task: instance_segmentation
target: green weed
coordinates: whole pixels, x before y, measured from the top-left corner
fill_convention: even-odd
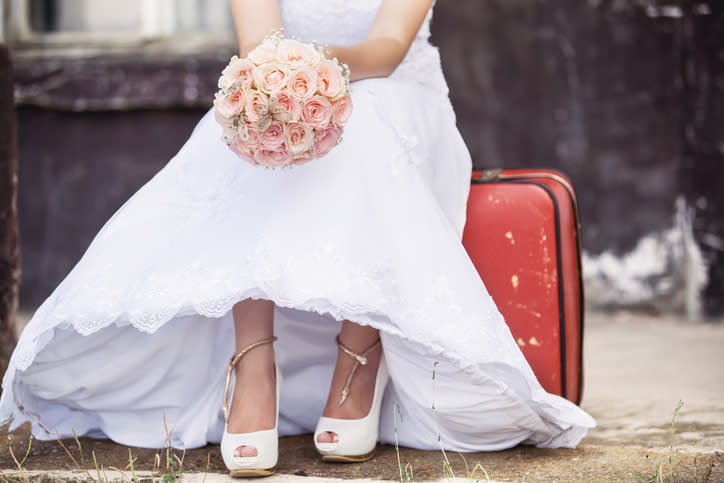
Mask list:
[[[679,453],[679,449],[674,447],[675,429],[676,420],[679,412],[684,404],[680,399],[673,413],[669,434],[669,454],[667,458],[668,464],[668,468],[666,468],[660,457],[657,462],[655,472],[653,476],[647,479],[638,475],[632,474],[630,476],[641,482],[650,483],[681,483],[681,466],[682,462]],[[695,483],[700,483],[703,481],[697,475],[697,459],[695,455],[694,460],[694,479]],[[692,431],[695,431],[695,424],[692,424]],[[696,446],[696,438],[693,445]]]

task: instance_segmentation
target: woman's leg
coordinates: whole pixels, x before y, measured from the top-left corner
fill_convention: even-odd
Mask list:
[[[359,366],[351,382],[349,394],[347,398],[341,406],[337,405],[348,376],[354,364],[354,360],[338,348],[338,356],[329,394],[323,416],[341,419],[360,419],[368,414],[372,405],[376,376],[382,353],[381,346],[367,355],[368,364]],[[345,320],[339,336],[341,344],[353,352],[360,354],[379,340],[379,331],[371,327],[364,326]],[[318,439],[319,443],[335,442],[337,437],[335,433],[325,432],[319,434]]]
[[[228,433],[244,433],[272,429],[276,422],[276,395],[275,364],[273,344],[264,344],[255,348],[242,357],[235,369],[235,383],[228,426]],[[273,336],[273,320],[274,302],[267,300],[246,299],[234,305],[232,310],[235,327],[236,347],[237,353],[251,344]],[[236,456],[249,457],[257,455],[257,448],[243,446],[236,450]]]

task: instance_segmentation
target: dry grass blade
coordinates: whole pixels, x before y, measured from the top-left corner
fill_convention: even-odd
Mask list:
[[[0,470],[0,477],[2,477],[2,480],[5,481],[13,483],[21,483],[17,480],[16,480],[9,476],[7,476],[5,472],[1,469]]]
[[[15,456],[11,446],[9,446],[8,448],[11,456],[16,465],[17,465],[20,478],[26,480],[24,481],[29,481],[22,466]]]
[[[435,397],[436,368],[440,361],[435,361],[433,365],[432,380],[432,411],[433,421],[439,445],[443,456],[443,460],[442,464],[443,468],[443,474],[445,478],[455,478],[455,476],[441,440],[441,436],[436,416]]]
[[[131,481],[126,474],[126,472],[125,471],[113,466],[108,466],[109,469],[114,471],[120,474],[121,478],[125,481],[128,478],[130,482]],[[106,481],[108,481],[107,478],[106,476]],[[105,473],[104,471],[104,475],[105,477]]]
[[[203,478],[202,483],[205,483],[206,478],[208,474],[210,467],[210,453],[207,453],[207,461],[206,470]]]
[[[92,480],[92,477],[88,471],[83,468],[73,456],[72,454],[60,438],[57,432],[52,431],[46,426],[34,415],[30,413],[30,415],[39,426],[45,431],[49,434],[54,436],[57,443],[62,447],[76,467],[80,470],[85,471]]]
[[[155,478],[157,470],[158,471],[160,471],[161,465],[161,457],[159,452],[156,452],[154,456],[154,462],[152,470],[152,478],[156,479]]]
[[[403,472],[403,466],[401,462],[400,451],[399,452],[398,431],[397,418],[398,414],[402,421],[402,415],[399,404],[396,400],[393,400],[393,417],[395,440],[395,448],[397,459],[400,478],[400,482],[404,483]],[[408,481],[411,481],[411,468],[409,473],[408,471],[409,464],[404,466],[404,474]]]
[[[468,477],[470,481],[476,481],[474,477],[478,469],[482,471],[486,481],[490,481],[490,478],[487,472],[480,462],[477,462],[474,468],[473,469],[472,473],[470,473]]]

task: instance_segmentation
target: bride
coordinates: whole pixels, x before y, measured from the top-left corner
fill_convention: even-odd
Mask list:
[[[377,440],[415,447],[429,450],[440,444],[461,451],[499,450],[522,443],[548,447],[574,447],[594,424],[591,417],[570,402],[545,392],[535,378],[461,245],[471,161],[456,127],[436,49],[428,43],[432,0],[231,0],[242,57],[274,29],[284,27],[286,35],[318,43],[351,69],[354,110],[341,144],[324,157],[292,169],[268,170],[242,162],[220,141],[221,129],[209,111],[177,155],[106,223],[69,275],[39,308],[21,336],[3,380],[0,419],[11,420],[11,430],[28,420],[39,439],[78,436],[105,437],[129,446],[190,448],[221,441],[221,455],[234,476],[270,475],[277,462],[277,436],[311,432],[322,460],[361,461],[372,458]],[[392,422],[396,405],[403,419]],[[168,442],[163,418],[172,429]]]

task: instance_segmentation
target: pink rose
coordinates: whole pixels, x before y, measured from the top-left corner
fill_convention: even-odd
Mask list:
[[[288,121],[298,121],[301,115],[302,105],[292,97],[289,91],[285,89],[276,94],[278,102],[278,106],[284,109],[288,112],[290,117]]]
[[[341,67],[339,64],[333,61],[324,59],[326,60],[321,61],[317,68],[317,88],[320,94],[324,95],[332,99],[335,99],[345,93],[346,86]]]
[[[261,108],[257,106],[266,106],[268,102],[268,97],[260,91],[255,90],[251,90],[248,95],[246,99],[245,108],[246,115],[248,119],[255,122],[258,121],[260,117],[258,109]]]
[[[265,149],[263,148],[256,151],[254,158],[258,164],[270,167],[280,167],[289,164],[292,160],[292,158],[286,150],[282,146],[274,149]]]
[[[314,157],[311,151],[310,151],[294,158],[292,162],[294,164],[303,164],[314,159]]]
[[[329,100],[325,97],[321,95],[315,95],[305,102],[304,103],[302,109],[302,119],[312,127],[323,128],[327,126],[333,112],[333,107]]]
[[[293,39],[282,39],[277,46],[277,58],[279,61],[287,64],[293,68],[312,67],[316,66],[320,61],[321,55],[312,45],[303,43]]]
[[[247,57],[250,61],[257,65],[260,65],[265,63],[270,62],[275,59],[276,55],[276,47],[273,41],[269,40],[265,40],[248,54]]]
[[[217,93],[214,102],[215,110],[222,116],[226,118],[232,118],[237,116],[241,113],[245,103],[245,98],[243,90],[237,90],[225,95]]]
[[[274,63],[268,63],[256,67],[253,72],[254,83],[258,89],[267,94],[273,94],[283,89],[286,85],[291,73],[290,68],[282,64]]]
[[[252,155],[245,149],[241,147],[232,144],[228,146],[238,157],[254,165],[258,164]]]
[[[254,123],[248,122],[239,126],[237,130],[238,134],[237,143],[242,147],[252,150],[256,149],[261,144],[261,134],[256,127]]]
[[[317,132],[316,142],[314,148],[314,155],[318,158],[326,155],[333,147],[337,145],[343,132],[341,128],[334,126],[328,126],[330,127]]]
[[[299,156],[308,151],[313,147],[315,139],[313,128],[302,123],[296,123],[294,122],[287,125],[285,144],[290,155],[295,156]]]
[[[227,90],[231,88],[236,83],[247,85],[252,81],[252,71],[254,66],[248,59],[240,59],[237,57],[233,57],[229,64],[224,69],[219,80],[219,88]]]
[[[288,88],[292,95],[298,100],[303,101],[308,99],[317,92],[317,74],[316,70],[306,68],[294,71],[291,75],[288,82]]]
[[[339,126],[345,126],[348,120],[351,115],[352,109],[352,104],[351,97],[349,93],[336,101],[333,106],[333,114],[332,119],[333,123]]]
[[[215,108],[214,109],[214,117],[218,124],[225,128],[230,127],[233,125],[233,120],[222,115],[216,107],[217,102],[215,99],[214,104]]]
[[[285,132],[284,125],[278,121],[272,121],[268,128],[261,133],[261,143],[264,148],[271,149],[276,148],[284,142],[285,136]]]

